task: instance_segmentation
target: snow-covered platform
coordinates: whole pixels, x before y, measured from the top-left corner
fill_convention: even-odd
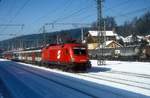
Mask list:
[[[27,64],[5,60],[0,59],[0,79],[5,83],[5,87],[8,89],[8,93],[13,97],[11,98],[78,98],[76,97],[83,98],[149,98],[150,96],[150,87],[149,82],[150,84],[149,72],[147,71],[150,65],[150,63],[141,63],[134,62],[128,63],[130,62],[126,62],[110,61],[105,63],[108,65],[101,66],[97,66],[97,65],[96,61],[92,61],[92,69],[91,69],[84,73],[72,73],[64,72],[54,69],[50,69],[33,65],[29,64]],[[2,97],[7,98],[5,95]],[[144,66],[145,68],[141,67]],[[142,76],[145,75],[145,77]]]

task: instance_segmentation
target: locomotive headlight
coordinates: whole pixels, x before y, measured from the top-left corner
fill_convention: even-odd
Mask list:
[[[74,62],[74,58],[72,56],[71,58],[71,62]]]

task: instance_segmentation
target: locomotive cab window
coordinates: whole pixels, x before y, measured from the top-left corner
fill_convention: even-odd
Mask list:
[[[82,48],[78,47],[80,48],[77,47],[72,49],[74,50],[73,51],[75,55],[86,55],[86,48]]]

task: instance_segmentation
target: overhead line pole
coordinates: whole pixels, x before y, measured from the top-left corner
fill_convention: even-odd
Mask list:
[[[43,43],[45,47],[47,43],[46,42],[46,33],[45,24],[43,27]]]
[[[50,23],[45,23],[45,25],[53,25],[51,26],[58,25],[78,25],[83,26],[81,25],[86,26],[91,26],[91,24],[89,23],[57,23],[54,22]]]
[[[23,24],[0,24],[0,27],[10,26],[11,28],[11,26],[16,27],[18,26],[19,28],[20,26],[22,31],[25,25]]]
[[[104,39],[104,35],[102,31],[103,31],[103,27],[102,29],[103,25],[102,22],[103,18],[102,7],[103,0],[96,0],[97,2],[97,22],[98,36],[98,42],[99,40],[98,45],[99,50],[98,63],[97,61],[98,65],[102,65],[105,64],[104,57],[104,52],[103,54],[104,50],[103,52],[104,45],[103,47]]]
[[[8,27],[6,26],[13,27],[20,27],[20,28],[22,31],[25,25],[23,24],[0,24],[0,27]],[[7,45],[12,47],[10,49],[18,48],[16,47],[20,45],[17,44],[17,41],[15,40],[14,41],[15,43],[10,43]],[[12,33],[10,34],[0,34],[1,35],[5,35],[14,36],[16,39],[17,35],[17,34]],[[3,32],[2,31],[2,33],[3,33]],[[8,48],[7,47],[7,49],[8,49]],[[15,42],[15,41],[16,41],[16,42]]]
[[[55,26],[56,25],[66,25],[79,26],[83,26],[81,27],[81,31],[82,41],[84,39],[83,36],[84,38],[83,34],[83,30],[82,29],[86,26],[91,26],[91,24],[89,23],[55,23],[51,22],[53,23],[45,23],[43,27],[42,26],[43,30],[43,43],[46,44],[46,35],[45,34],[46,30],[46,26],[50,25],[50,27],[51,25],[53,29]],[[57,38],[58,39],[58,35]],[[57,41],[58,44],[58,40]]]

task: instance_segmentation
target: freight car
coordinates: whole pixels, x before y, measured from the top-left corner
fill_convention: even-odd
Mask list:
[[[91,66],[88,55],[87,49],[84,45],[80,44],[71,43],[69,44],[57,44],[49,45],[40,49],[31,49],[19,51],[11,52],[4,53],[4,58],[7,58],[8,55],[5,54],[9,54],[13,55],[10,59],[18,61],[18,60],[24,62],[31,63],[35,63],[41,65],[43,65],[49,67],[55,67],[60,68],[66,71],[71,70],[85,70],[91,67]]]

